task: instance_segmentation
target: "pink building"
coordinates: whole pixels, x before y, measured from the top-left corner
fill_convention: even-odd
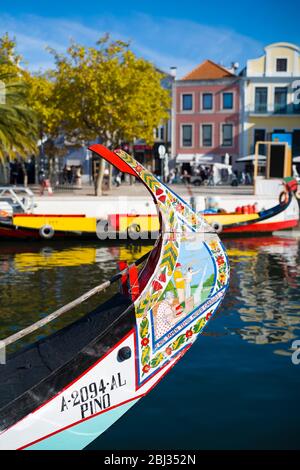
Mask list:
[[[239,154],[240,114],[240,91],[239,78],[228,70],[210,60],[206,60],[182,79],[175,81],[173,91],[173,143],[172,152],[178,163],[188,162],[192,163],[204,156],[211,156],[214,162],[224,162],[226,153],[230,155],[230,163],[234,163]]]

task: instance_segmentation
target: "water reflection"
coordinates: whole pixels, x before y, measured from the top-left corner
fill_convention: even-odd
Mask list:
[[[149,251],[151,247],[147,246],[102,246],[98,244],[80,244],[74,245],[65,243],[50,246],[35,244],[1,244],[0,249],[0,339],[13,333],[36,321],[82,294],[86,291],[108,279],[118,271],[118,261],[123,259],[131,262]],[[91,299],[79,307],[64,315],[38,332],[17,345],[19,347],[28,343],[43,335],[49,334],[83,315],[108,298],[117,290],[118,286],[114,284],[110,289]]]
[[[226,309],[230,308],[239,315],[240,325],[229,327],[229,331],[238,335],[245,341],[259,345],[274,344],[280,344],[280,348],[274,349],[274,353],[288,355],[292,354],[291,345],[292,340],[298,337],[300,332],[300,295],[298,287],[300,279],[299,256],[299,243],[297,239],[290,237],[266,237],[262,238],[251,238],[228,241],[226,245],[231,262],[231,280],[230,297],[225,300]]]
[[[300,273],[299,261],[300,255],[298,239],[288,237],[266,237],[225,240],[231,266],[231,277],[230,288],[221,309],[204,334],[208,336],[238,336],[244,341],[257,345],[269,345],[274,353],[284,355],[292,355],[291,342],[300,335],[300,295],[299,291]],[[129,245],[102,246],[98,244],[72,244],[64,242],[50,246],[35,244],[0,244],[0,339],[24,327],[70,301],[91,288],[109,278],[118,270],[118,260],[126,260],[130,263],[150,250],[151,246]],[[82,315],[110,296],[119,287],[116,285],[111,289],[97,296],[43,329],[38,335],[48,334]],[[39,336],[25,339],[31,341]]]

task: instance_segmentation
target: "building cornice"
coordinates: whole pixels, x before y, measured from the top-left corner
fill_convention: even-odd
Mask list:
[[[221,85],[225,85],[239,83],[241,79],[241,77],[232,77],[228,78],[221,79],[193,80],[176,80],[174,83],[175,86],[191,87],[192,86],[204,86]]]

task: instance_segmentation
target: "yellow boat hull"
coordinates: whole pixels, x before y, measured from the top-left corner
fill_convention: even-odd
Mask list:
[[[97,222],[96,218],[83,217],[77,216],[66,216],[44,215],[40,216],[21,214],[13,218],[13,224],[18,227],[32,229],[40,230],[42,227],[49,226],[55,231],[66,232],[75,232],[92,233],[96,233],[96,226]]]

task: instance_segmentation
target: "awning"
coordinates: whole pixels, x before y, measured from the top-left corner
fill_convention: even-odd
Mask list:
[[[79,166],[81,165],[81,161],[78,159],[68,159],[67,157],[66,162],[66,164],[69,166]]]
[[[176,163],[193,163],[194,159],[194,154],[178,154],[176,157]]]
[[[236,162],[254,162],[255,160],[255,155],[247,155],[249,156],[242,157],[237,159]],[[266,160],[266,156],[262,155],[258,155],[258,159],[259,161],[263,161]]]
[[[176,163],[197,163],[195,164],[206,163],[210,162],[213,160],[213,156],[211,156],[203,154],[177,154],[176,159]]]

